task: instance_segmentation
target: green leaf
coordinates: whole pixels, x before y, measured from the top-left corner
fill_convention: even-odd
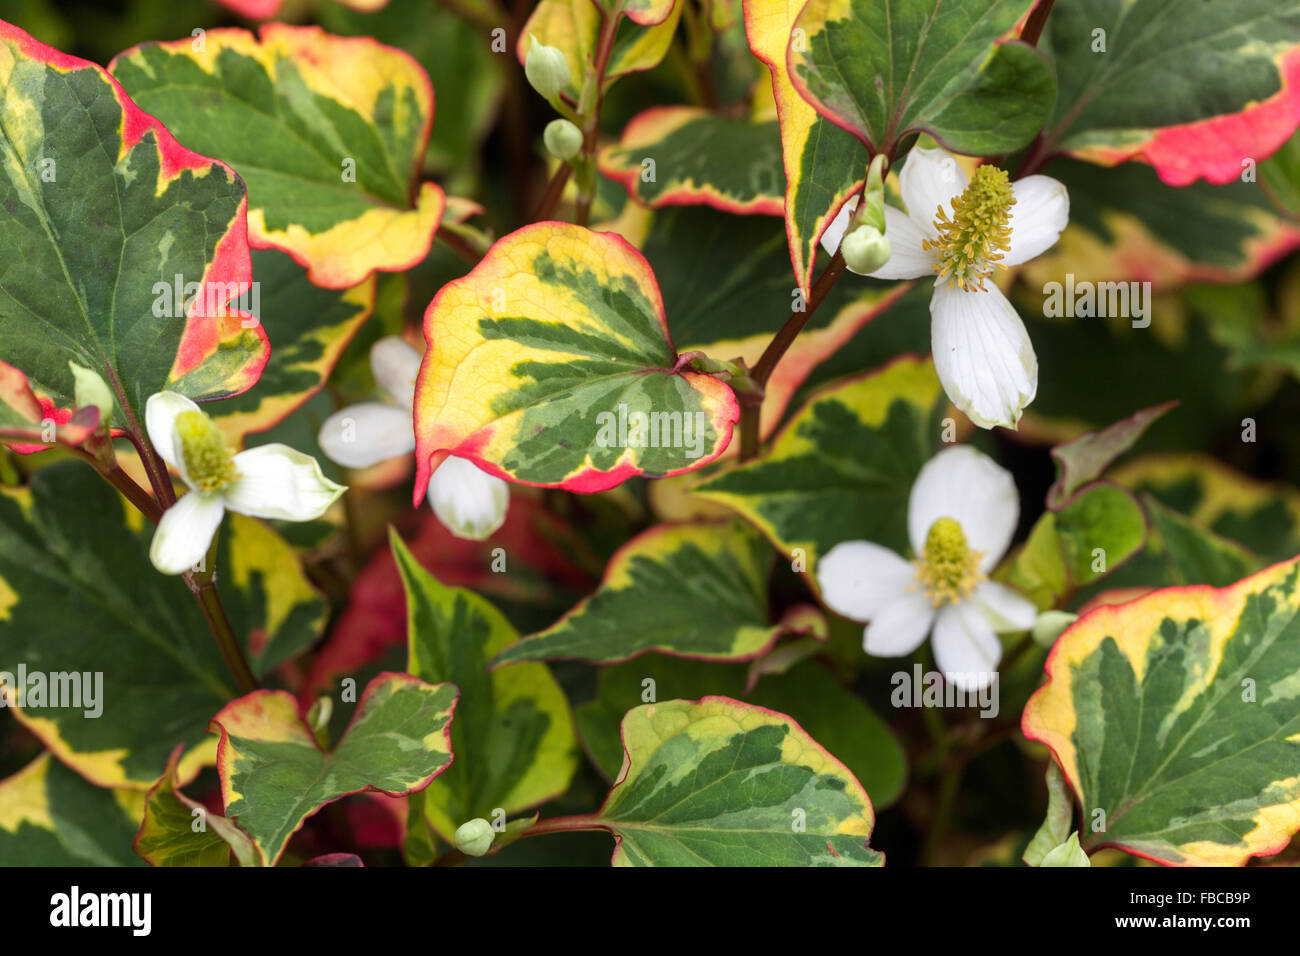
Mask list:
[[[544,664],[530,663],[487,672],[489,659],[518,640],[518,632],[493,605],[469,590],[443,586],[419,564],[394,531],[390,531],[391,546],[404,586],[408,611],[410,673],[425,681],[454,683],[463,694],[450,735],[456,762],[422,794],[426,817],[433,830],[449,843],[458,826],[476,817],[491,818],[497,809],[513,814],[566,792],[577,764],[577,748],[573,720],[566,697]]]
[[[446,452],[473,460],[488,471],[519,482],[587,492],[608,489],[637,474],[661,476],[699,468],[725,449],[740,411],[731,390],[714,377],[679,368],[655,278],[645,259],[616,234],[594,232],[564,223],[544,222],[525,227],[499,239],[469,275],[443,286],[426,311],[424,332],[429,345],[417,383],[415,414],[417,474],[414,500],[421,501],[433,469]]]
[[[1086,850],[1110,845],[1169,865],[1242,865],[1252,856],[1276,853],[1288,844],[1300,823],[1300,679],[1299,563],[1291,560],[1224,588],[1194,587],[1164,589],[1124,605],[1096,608],[1062,635],[1047,663],[1048,682],[1029,700],[1022,722],[1026,736],[1049,745],[1081,803]]]
[[[764,532],[786,559],[799,564],[801,570],[813,571],[819,558],[834,545],[844,540],[870,540],[902,553],[908,549],[906,522],[908,496],[916,475],[938,445],[940,434],[939,415],[947,405],[931,362],[904,355],[879,371],[828,386],[815,394],[776,436],[768,450],[751,462],[728,469],[697,487],[694,493],[735,510]]]
[[[153,529],[85,464],[67,461],[43,468],[33,477],[30,488],[0,492],[0,669],[16,674],[21,665],[31,674],[83,674],[82,707],[53,707],[53,698],[14,713],[64,762],[98,785],[148,790],[158,779],[175,744],[186,745],[178,776],[183,784],[214,759],[212,742],[205,732],[210,717],[238,692],[194,598],[182,581],[154,573],[147,557]],[[256,520],[231,514],[220,530],[215,573],[228,617],[257,674],[263,674],[292,658],[316,640],[327,608],[303,575],[295,551],[276,534]],[[103,674],[97,702],[88,700],[95,674]],[[85,711],[103,708],[99,719],[86,719]],[[104,640],[87,640],[87,634],[108,635]]]
[[[768,542],[741,521],[724,522],[656,526],[632,539],[609,561],[600,588],[551,627],[506,648],[494,658],[493,667],[528,660],[576,659],[606,663],[624,660],[649,651],[714,660],[751,659],[770,647],[784,628],[769,625],[767,586],[773,558]]]
[[[1022,858],[1028,866],[1041,866],[1045,857],[1054,849],[1066,841],[1073,828],[1074,809],[1073,798],[1060,769],[1055,762],[1049,762],[1046,772],[1046,784],[1048,792],[1048,804],[1044,821],[1024,851]]]
[[[157,120],[138,109],[102,69],[44,46],[8,24],[0,23],[0,79],[5,89],[6,136],[0,150],[0,259],[22,266],[8,269],[0,283],[0,357],[25,373],[35,388],[62,407],[73,407],[75,390],[70,361],[92,370],[118,392],[113,424],[139,432],[146,398],[165,387],[202,401],[240,393],[256,382],[269,353],[265,334],[237,301],[248,294],[252,280],[245,224],[244,186],[229,167],[183,148]],[[171,291],[160,296],[155,287],[160,282],[170,291],[177,275],[192,286],[181,309],[173,311]]]
[[[139,795],[94,787],[46,752],[15,774],[0,782],[0,866],[99,866],[114,867],[143,865],[132,849],[132,838],[137,826],[131,799]]]
[[[1189,519],[1162,505],[1152,496],[1144,495],[1142,499],[1159,537],[1159,544],[1171,566],[1175,583],[1188,585],[1203,584],[1225,587],[1259,569],[1260,561],[1235,542],[1198,527]]]
[[[178,746],[173,752],[161,778],[147,796],[142,823],[134,844],[135,852],[155,867],[227,867],[233,850],[241,866],[257,866],[256,850],[250,838],[224,817],[210,812],[200,803],[189,798],[180,791],[176,773],[182,748]]]
[[[444,194],[438,185],[416,181],[433,117],[433,91],[423,70],[406,54],[368,38],[335,38],[318,28],[267,24],[257,37],[242,29],[207,30],[202,43],[192,39],[139,45],[115,57],[109,68],[136,101],[163,120],[181,141],[228,161],[249,185],[249,235],[255,246],[279,248],[307,267],[311,282],[335,290],[355,286],[377,270],[404,271],[426,256],[444,209]]]
[[[640,706],[628,712],[621,729],[627,754],[622,774],[592,822],[615,835],[614,866],[882,866],[884,856],[866,845],[875,820],[868,794],[846,768],[788,717],[725,697],[707,697],[697,702],[678,700]]]
[[[1045,133],[1045,145],[1108,166],[1137,156],[1155,168],[1164,182],[1181,187],[1200,177],[1221,183],[1240,177],[1244,159],[1270,156],[1296,129],[1294,91],[1300,77],[1300,8],[1268,0],[1243,0],[1228,5],[1192,1],[1136,0],[1121,4],[1108,0],[1073,0],[1055,7],[1039,44],[1054,60],[1061,87]]]
[[[306,272],[287,255],[274,250],[258,250],[253,253],[253,273],[260,286],[261,308],[273,349],[255,389],[206,408],[235,448],[241,445],[248,434],[265,431],[286,418],[322,388],[346,346],[372,312],[375,301],[375,279],[369,279],[354,287],[340,291],[323,289],[308,281]]]
[[[622,183],[631,196],[652,207],[705,204],[727,212],[742,214],[757,213],[780,215],[784,212],[784,183],[779,130],[776,121],[752,121],[715,114],[697,107],[657,107],[638,115],[627,125],[618,144],[603,149],[599,156],[600,172]],[[648,168],[654,171],[653,178],[645,175]]]
[[[784,208],[789,252],[797,285],[806,297],[810,296],[818,241],[841,206],[862,183],[870,157],[868,151],[853,135],[820,116],[795,88],[790,77],[787,59],[794,22],[802,7],[797,3],[774,4],[760,0],[743,0],[746,36],[752,52],[770,71],[781,136],[786,185]]]
[[[628,707],[658,698],[734,697],[790,716],[814,738],[833,751],[870,794],[876,808],[890,805],[901,795],[907,771],[903,747],[888,725],[857,696],[817,662],[805,660],[784,673],[766,675],[751,689],[745,666],[649,655],[599,670],[596,697],[576,708],[575,715],[584,746],[607,780],[617,778],[624,758],[619,728]]]
[[[432,685],[406,674],[384,673],[372,680],[363,692],[347,730],[332,750],[324,751],[318,745],[309,727],[299,718],[295,699],[285,691],[258,690],[230,703],[212,719],[212,730],[221,734],[217,762],[227,817],[253,839],[261,863],[274,866],[289,840],[307,818],[324,805],[349,794],[373,789],[396,797],[422,789],[452,762],[450,723],[458,694],[453,684]]]
[[[1029,0],[893,0],[884,4],[871,0],[810,0],[798,17],[794,30],[803,30],[802,42],[791,45],[789,59],[794,86],[821,114],[858,137],[874,151],[890,152],[910,133],[926,132],[952,152],[983,155],[1007,152],[1027,144],[1039,130],[1050,111],[1057,87],[1051,66],[1038,50],[1017,40],[995,44],[1029,9]]]

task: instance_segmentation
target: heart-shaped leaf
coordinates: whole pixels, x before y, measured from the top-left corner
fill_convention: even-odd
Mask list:
[[[671,342],[655,276],[643,257],[619,236],[562,223],[534,223],[502,238],[467,276],[443,286],[426,311],[424,330],[428,346],[418,377],[415,405],[417,475],[414,500],[420,502],[435,465],[432,456],[445,452],[471,459],[490,472],[517,482],[589,492],[607,489],[636,474],[663,476],[701,467],[724,451],[740,411],[730,388],[711,376],[683,370]]]
[[[725,697],[706,697],[697,702],[678,700],[640,706],[628,712],[621,727],[626,755],[620,777],[592,822],[613,832],[617,843],[612,862],[616,866],[882,866],[884,856],[867,845],[875,819],[869,796],[850,772],[787,716]]]
[[[1203,586],[1165,589],[1126,604],[1100,607],[1080,619],[1059,638],[1047,663],[1048,682],[1029,701],[1022,720],[1025,734],[1050,746],[1083,807],[1081,836],[1086,850],[1112,845],[1162,863],[1189,865],[1243,865],[1251,856],[1273,854],[1286,846],[1300,825],[1300,700],[1296,675],[1300,670],[1300,563],[1290,560],[1221,590]]]
[[[345,733],[332,750],[322,750],[309,727],[299,717],[294,697],[283,691],[256,691],[228,704],[212,720],[212,731],[221,733],[217,762],[227,817],[253,839],[261,863],[274,866],[290,838],[319,807],[347,795],[373,789],[396,797],[421,790],[451,763],[451,721],[458,694],[453,684],[431,685],[407,674],[381,674],[366,686]]]
[[[954,153],[981,155],[1007,152],[1027,144],[1043,125],[1055,97],[1056,83],[1050,63],[1038,50],[1017,40],[996,44],[1033,5],[1029,0],[809,0],[793,26],[799,41],[791,43],[787,57],[794,87],[824,116],[860,138],[876,152],[891,153],[908,133],[926,132]]]
[[[358,284],[376,270],[401,271],[418,264],[427,254],[444,209],[444,194],[438,185],[416,181],[433,117],[433,91],[422,68],[408,54],[370,39],[334,37],[319,28],[266,24],[257,37],[242,29],[213,29],[199,38],[137,46],[115,57],[109,69],[141,106],[158,116],[181,141],[229,162],[249,185],[249,235],[254,246],[282,249],[307,268],[312,283],[341,290]]]
[[[141,433],[144,401],[166,388],[200,401],[238,394],[255,383],[269,355],[266,335],[245,308],[252,288],[243,184],[229,167],[182,147],[156,119],[140,110],[101,67],[54,51],[11,25],[0,22],[0,77],[8,132],[0,149],[0,259],[12,265],[0,279],[0,356],[27,375],[33,386],[62,407],[73,407],[75,390],[70,361],[97,372],[116,394],[114,424]]]

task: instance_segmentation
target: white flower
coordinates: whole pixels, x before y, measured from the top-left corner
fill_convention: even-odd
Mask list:
[[[1009,184],[1005,172],[987,164],[978,168],[973,180],[944,150],[913,148],[900,172],[900,191],[908,213],[885,206],[886,232],[893,250],[888,263],[868,275],[883,279],[914,279],[938,273],[930,303],[932,347],[937,373],[950,399],[979,427],[1016,426],[1024,408],[1034,399],[1037,387],[1037,360],[1020,316],[996,286],[985,281],[996,268],[1022,264],[1051,248],[1068,222],[1069,198],[1065,186],[1050,177],[1035,174]],[[821,239],[831,254],[839,247],[855,203],[846,203]]]
[[[340,410],[326,419],[317,438],[328,458],[347,468],[364,468],[384,460],[412,453],[416,449],[412,418],[415,386],[421,360],[420,352],[395,335],[376,341],[369,356],[376,384],[393,402],[363,402]],[[505,521],[509,500],[508,483],[486,472],[469,460],[449,455],[430,479],[426,497],[437,518],[458,537],[481,541],[491,536]]]
[[[146,403],[146,427],[151,443],[166,463],[176,470],[190,491],[164,512],[151,543],[150,558],[155,567],[165,574],[178,574],[193,568],[203,559],[226,509],[250,516],[303,522],[321,516],[346,488],[326,479],[315,459],[281,444],[270,444],[231,454],[218,427],[193,401],[175,392],[164,391],[151,396]]]
[[[910,493],[908,516],[909,539],[917,560],[909,562],[885,547],[867,541],[841,542],[819,561],[817,577],[827,607],[851,619],[870,622],[864,632],[864,651],[875,656],[902,656],[913,652],[932,631],[935,663],[958,686],[975,690],[990,683],[1002,653],[997,633],[1026,630],[1035,624],[1037,608],[1020,594],[986,577],[1008,548],[1018,520],[1018,495],[1011,475],[985,455],[966,445],[943,450],[923,466]]]

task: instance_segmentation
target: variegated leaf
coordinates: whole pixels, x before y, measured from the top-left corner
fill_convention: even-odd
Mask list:
[[[683,369],[669,338],[658,285],[646,260],[618,236],[549,221],[528,226],[500,239],[470,274],[443,287],[426,311],[424,332],[429,343],[417,382],[415,413],[417,472],[415,501],[422,499],[430,476],[446,452],[473,460],[488,471],[522,483],[588,491],[605,490],[636,474],[663,476],[701,467],[724,451],[740,411],[730,388],[712,377]]]
[[[997,43],[1033,5],[1030,0],[848,0],[809,0],[795,22],[801,41],[790,46],[789,63],[793,85],[823,116],[857,136],[875,152],[892,153],[909,133],[926,132],[953,152],[982,155],[1007,152],[1027,144],[1048,117],[1057,85],[1049,62],[1037,49],[1017,40]]]
[[[1295,560],[1274,566],[1223,590],[1204,586],[1164,589],[1126,604],[1100,607],[1080,619],[1059,638],[1047,663],[1048,682],[1031,699],[1022,718],[1025,734],[1049,745],[1083,807],[1081,839],[1088,850],[1111,845],[1168,865],[1242,865],[1251,857],[1281,851],[1300,826],[1300,632],[1300,564]]]
[[[289,840],[307,818],[324,805],[352,793],[374,790],[396,796],[421,790],[452,762],[450,723],[458,694],[453,684],[428,684],[410,675],[386,673],[369,682],[362,694],[346,731],[334,747],[324,751],[299,716],[294,698],[285,691],[256,691],[230,703],[212,718],[212,731],[220,733],[217,763],[227,817],[252,838],[261,864],[274,866]]]
[[[158,779],[175,744],[185,744],[178,777],[183,784],[214,759],[214,746],[205,733],[209,717],[236,694],[233,682],[192,594],[180,579],[155,574],[147,557],[154,528],[81,462],[64,462],[40,469],[28,488],[0,492],[0,670],[43,675],[44,696],[13,712],[59,759],[98,785],[148,790]],[[318,638],[327,607],[303,574],[294,551],[280,536],[254,519],[228,514],[218,537],[216,573],[228,618],[256,673],[264,674],[294,657]],[[51,675],[64,675],[57,707]],[[16,703],[16,688],[4,691]]]
[[[761,536],[740,521],[656,526],[632,539],[610,561],[600,588],[553,626],[504,649],[492,661],[495,667],[525,660],[576,659],[606,663],[624,660],[649,651],[714,660],[753,658],[770,647],[784,628],[769,623],[767,586],[772,564],[771,549]]]
[[[0,298],[0,357],[26,374],[36,390],[64,409],[73,407],[75,390],[69,361],[97,372],[116,394],[113,424],[138,430],[148,396],[167,387],[200,401],[238,394],[256,382],[269,353],[265,334],[242,305],[251,288],[244,187],[231,168],[182,147],[158,120],[139,109],[101,67],[55,51],[8,24],[0,23],[0,83],[8,133],[0,147]],[[171,295],[176,275],[181,277],[182,296]]]
[[[256,850],[250,837],[224,817],[208,811],[206,807],[181,792],[176,776],[182,749],[179,745],[173,752],[159,781],[147,794],[143,819],[133,845],[135,852],[155,867],[228,867],[233,850],[241,866],[257,866]]]
[[[242,29],[209,29],[202,39],[143,44],[117,56],[109,68],[132,96],[166,123],[181,141],[228,161],[249,185],[249,236],[254,246],[280,248],[306,267],[312,283],[340,290],[356,285],[378,270],[402,272],[424,259],[444,210],[444,194],[436,184],[417,182],[433,116],[433,91],[423,70],[408,54],[366,38],[331,37],[319,28],[267,24],[257,37]]]
[[[1053,57],[1061,86],[1044,135],[1044,149],[1061,150],[1106,166],[1137,157],[1152,165],[1165,183],[1182,187],[1201,177],[1218,184],[1241,177],[1246,160],[1259,161],[1274,152],[1300,126],[1300,8],[1273,0],[1240,0],[1231,4],[1206,4],[1196,0],[1135,0],[1121,5],[1110,0],[1074,0],[1056,5],[1039,45]]]
[[[768,450],[752,461],[728,469],[697,486],[694,493],[738,512],[766,534],[781,554],[807,572],[815,570],[817,560],[839,541],[868,539],[900,552],[907,551],[906,515],[909,492],[917,473],[939,444],[942,389],[930,361],[904,355],[877,372],[827,386],[812,397],[777,434]]]
[[[875,819],[869,796],[850,772],[787,716],[722,696],[694,701],[675,700],[640,706],[628,712],[621,727],[626,756],[619,778],[592,822],[609,830],[617,839],[612,864],[618,866],[882,866],[884,856],[867,845]]]
[[[747,38],[754,55],[769,68],[778,115],[786,180],[784,209],[789,248],[796,283],[806,297],[810,294],[818,240],[841,206],[862,183],[870,157],[868,151],[854,136],[819,115],[794,87],[786,61],[795,21],[802,5],[775,0],[744,0],[743,8]]]
[[[568,700],[544,663],[528,663],[487,673],[488,661],[518,639],[518,632],[495,607],[472,591],[444,586],[420,566],[395,532],[390,532],[391,547],[405,587],[408,618],[410,674],[429,682],[453,682],[463,694],[451,732],[451,746],[458,760],[418,796],[430,827],[449,844],[458,826],[476,817],[489,818],[499,808],[512,815],[566,792],[577,764],[577,742]]]

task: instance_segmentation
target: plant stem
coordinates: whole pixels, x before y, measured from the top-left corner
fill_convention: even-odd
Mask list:
[[[477,265],[484,256],[470,244],[464,237],[445,227],[440,227],[436,233],[436,238],[442,242],[450,249],[472,265]]]
[[[522,832],[520,838],[559,832],[588,831],[606,828],[595,821],[598,819],[593,815],[573,815],[542,820]]]
[[[1054,0],[1041,0],[1028,17],[1020,35],[1020,40],[1032,46],[1036,46],[1054,4]]]
[[[548,183],[542,200],[531,221],[535,222],[551,218],[562,197],[566,185],[572,173],[572,166],[565,161],[557,169]]]
[[[246,694],[259,689],[260,685],[253,673],[238,642],[215,587],[215,571],[202,572],[188,572],[183,576],[197,599],[206,621],[215,638],[223,658],[239,686],[241,693]]]
[[[766,348],[751,372],[751,377],[760,387],[765,386],[780,360],[846,270],[842,254],[837,250],[812,287],[810,296],[803,312],[793,312]],[[743,462],[752,459],[758,452],[761,403],[742,406],[739,425],[741,441],[740,457]]]
[[[584,93],[579,103],[579,112],[584,119],[583,170],[578,183],[578,193],[575,211],[575,222],[582,227],[589,225],[592,205],[595,193],[596,167],[595,157],[606,74],[622,10],[608,13],[600,6],[601,28],[591,74],[584,81]]]

